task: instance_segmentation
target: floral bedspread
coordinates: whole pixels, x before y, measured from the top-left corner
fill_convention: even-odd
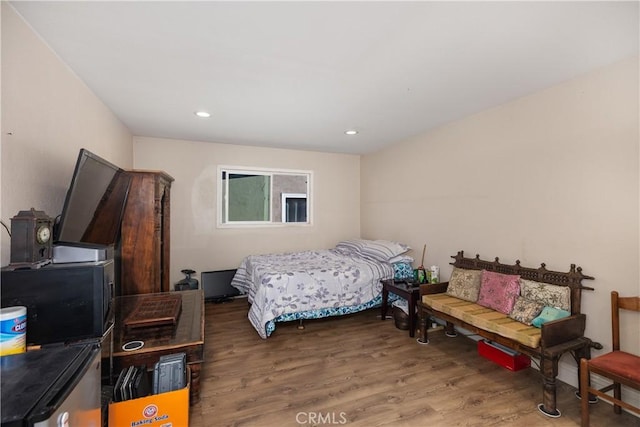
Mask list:
[[[317,313],[326,313],[330,315],[352,312],[368,308],[374,300],[380,300],[381,288],[380,279],[392,278],[394,273],[391,264],[378,262],[336,249],[328,249],[279,254],[253,255],[245,258],[239,267],[231,284],[243,293],[247,294],[251,306],[248,317],[251,323],[261,337],[266,339],[274,329],[273,322],[277,319],[310,318],[321,317]],[[288,316],[289,314],[313,312],[313,315]]]

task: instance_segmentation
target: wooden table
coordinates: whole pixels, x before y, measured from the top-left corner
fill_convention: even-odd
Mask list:
[[[161,355],[185,352],[187,356],[187,363],[191,372],[190,395],[190,404],[196,404],[200,398],[200,375],[201,365],[204,360],[204,299],[202,290],[188,290],[170,294],[180,294],[182,298],[182,306],[176,325],[152,326],[133,328],[126,328],[123,323],[140,302],[140,298],[164,298],[168,293],[145,294],[121,296],[115,299],[115,319],[113,353],[114,375],[126,367],[133,365],[145,365],[150,372]],[[144,346],[138,350],[130,351],[124,351],[121,346],[132,341],[144,341]]]
[[[381,320],[385,320],[388,306],[388,294],[391,292],[399,296],[404,298],[408,301],[409,333],[410,337],[414,337],[416,325],[416,306],[419,295],[419,284],[408,283],[405,281],[397,281],[393,279],[381,280],[383,287],[382,291],[381,314]]]

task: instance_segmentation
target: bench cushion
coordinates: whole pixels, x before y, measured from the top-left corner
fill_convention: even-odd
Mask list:
[[[422,303],[434,309],[444,313],[484,330],[495,333],[502,336],[516,341],[531,348],[536,348],[539,346],[541,337],[541,329],[532,326],[526,325],[513,319],[502,313],[469,301],[463,300],[444,293],[422,295]]]

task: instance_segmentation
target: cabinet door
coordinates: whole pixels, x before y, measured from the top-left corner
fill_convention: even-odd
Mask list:
[[[121,294],[126,295],[168,291],[169,289],[169,212],[169,195],[172,178],[161,172],[128,171],[132,178],[122,223],[121,232]]]

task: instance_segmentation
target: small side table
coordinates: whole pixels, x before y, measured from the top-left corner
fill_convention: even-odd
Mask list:
[[[127,331],[124,322],[136,307],[141,298],[164,298],[166,293],[126,295],[115,298],[115,315],[113,360],[115,373],[131,365],[146,365],[148,370],[152,370],[155,363],[164,355],[182,352],[186,352],[187,362],[191,372],[190,405],[196,404],[200,399],[200,380],[201,366],[204,361],[204,293],[201,289],[174,292],[181,295],[181,313],[175,326],[159,326],[136,328]],[[138,350],[126,351],[122,349],[123,344],[132,341],[142,341],[145,345]]]
[[[419,293],[420,285],[409,281],[391,279],[381,280],[383,286],[382,291],[381,316],[381,320],[385,320],[388,306],[388,294],[391,292],[399,296],[405,298],[408,302],[409,316],[409,336],[414,338],[416,326],[416,305],[419,298]]]

